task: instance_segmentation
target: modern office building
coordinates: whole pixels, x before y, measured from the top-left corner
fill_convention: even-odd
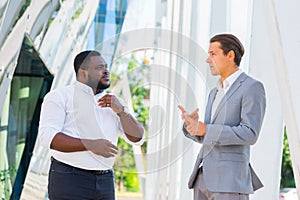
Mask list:
[[[11,1],[1,1],[0,8],[0,25],[1,66],[0,70],[1,76],[1,98],[1,107],[0,166],[0,199],[18,199],[22,196],[39,195],[46,196],[46,187],[40,187],[30,191],[26,189],[25,178],[29,179],[27,187],[32,188],[31,183],[40,184],[39,181],[47,174],[48,164],[47,150],[40,148],[36,149],[36,155],[32,157],[36,142],[41,104],[46,93],[57,87],[72,83],[75,79],[72,70],[72,62],[75,54],[82,50],[89,48],[94,49],[106,39],[112,37],[120,32],[128,4],[127,0],[117,1],[88,1],[84,0],[68,1],[34,1],[29,0],[23,1]],[[47,186],[44,181],[41,186]],[[28,170],[31,162],[32,169]],[[29,180],[36,177],[36,180]],[[113,55],[109,55],[111,60]]]
[[[112,67],[119,58],[134,52],[151,50],[153,54],[150,70],[150,80],[147,84],[150,88],[150,120],[147,141],[146,163],[142,162],[139,149],[133,148],[143,197],[145,200],[162,199],[192,199],[192,191],[187,189],[187,181],[200,147],[185,138],[181,132],[181,121],[177,108],[177,104],[185,105],[189,110],[199,107],[202,116],[208,92],[215,84],[208,71],[205,61],[209,38],[215,34],[223,32],[231,32],[238,36],[245,45],[246,53],[241,66],[242,70],[256,77],[264,83],[267,93],[267,111],[259,141],[252,150],[251,162],[264,183],[265,187],[252,196],[251,199],[276,199],[279,195],[280,171],[283,134],[283,126],[287,127],[296,184],[300,188],[300,108],[298,103],[300,95],[298,58],[300,45],[299,38],[300,32],[299,13],[296,9],[300,7],[299,0],[282,1],[276,0],[225,0],[147,0],[141,1],[127,0],[0,0],[0,199],[47,199],[47,176],[49,165],[49,150],[36,144],[39,117],[41,104],[46,93],[55,88],[70,84],[75,81],[72,65],[75,55],[83,49],[98,49]],[[130,98],[128,84],[131,80],[123,78],[115,91],[123,94],[126,98]]]

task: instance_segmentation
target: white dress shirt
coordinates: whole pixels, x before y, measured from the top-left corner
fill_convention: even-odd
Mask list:
[[[230,88],[232,85],[242,73],[242,71],[243,70],[239,69],[238,70],[225,79],[222,85],[221,79],[218,80],[217,85],[217,93],[214,101],[212,105],[211,119],[213,119],[213,117],[218,106],[220,102],[224,96]]]
[[[98,139],[102,138],[110,141],[116,146],[119,134],[129,143],[138,145],[143,143],[143,139],[136,143],[129,141],[125,135],[118,115],[109,108],[102,108],[97,105],[97,100],[106,94],[104,92],[96,95],[93,94],[93,90],[88,86],[79,82],[74,83],[76,84],[53,90],[45,96],[41,111],[39,130],[39,142],[44,146],[49,148],[53,138],[59,132],[77,138],[94,139]],[[83,151],[66,153],[54,150],[51,150],[52,156],[56,159],[67,164],[84,169],[99,170],[112,169],[115,157],[105,158],[88,151]]]
[[[242,73],[243,71],[240,69],[237,70],[237,71],[232,74],[223,81],[223,88],[225,93],[226,95],[226,93],[230,88],[232,85]]]

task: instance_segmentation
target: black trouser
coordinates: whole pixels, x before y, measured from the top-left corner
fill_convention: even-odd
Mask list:
[[[106,170],[101,172],[97,171],[93,171],[76,168],[66,164],[58,161],[51,157],[51,164],[49,174],[48,191],[50,200],[115,200],[114,181],[113,170]]]

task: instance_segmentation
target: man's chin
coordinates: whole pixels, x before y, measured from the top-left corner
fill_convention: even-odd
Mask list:
[[[220,74],[214,70],[211,70],[211,75],[216,76]]]
[[[97,91],[98,90],[102,91],[110,87],[110,83],[107,84],[99,83],[97,87]]]

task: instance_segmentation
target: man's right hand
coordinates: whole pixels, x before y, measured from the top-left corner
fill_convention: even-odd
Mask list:
[[[65,134],[61,132],[59,132],[53,138],[51,143],[50,148],[58,151],[67,153],[67,152],[90,151],[98,155],[102,156],[106,158],[113,157],[117,154],[118,150],[118,149],[112,142],[105,139],[93,139],[95,140],[87,139],[81,139],[72,137]]]
[[[104,139],[97,139],[95,140],[82,140],[82,142],[86,149],[94,153],[94,154],[102,156],[106,158],[113,157],[118,153],[118,149],[111,141]]]

